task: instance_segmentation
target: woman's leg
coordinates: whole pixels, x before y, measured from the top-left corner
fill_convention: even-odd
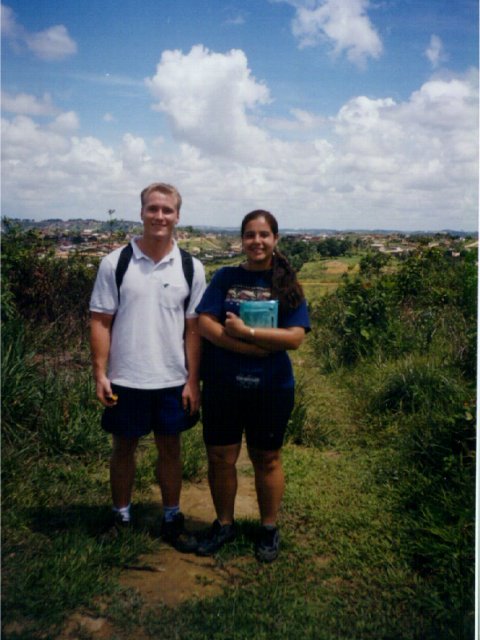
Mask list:
[[[208,466],[208,476],[211,493],[218,520],[221,525],[230,524],[234,521],[234,506],[237,489],[237,477],[236,464],[241,448],[241,443],[236,444],[221,446],[207,446]]]
[[[255,484],[260,513],[261,522],[263,526],[275,526],[285,487],[285,482],[283,469],[281,459],[281,450],[269,451],[263,451],[249,446],[249,454],[255,470]]]

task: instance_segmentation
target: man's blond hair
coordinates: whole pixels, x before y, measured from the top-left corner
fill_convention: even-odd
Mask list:
[[[158,182],[159,183],[153,183],[143,189],[140,196],[142,208],[145,204],[146,200],[151,193],[157,191],[166,194],[174,196],[176,200],[176,205],[177,212],[179,214],[182,203],[182,199],[180,194],[176,188],[170,184]]]

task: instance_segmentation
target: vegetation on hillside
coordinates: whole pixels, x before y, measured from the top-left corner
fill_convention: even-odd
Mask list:
[[[115,574],[124,564],[155,546],[156,512],[148,504],[149,488],[153,480],[153,451],[147,443],[141,447],[136,485],[137,515],[144,524],[127,539],[99,543],[98,534],[108,515],[108,439],[98,427],[100,409],[94,397],[87,346],[88,301],[98,263],[79,254],[66,259],[56,257],[51,244],[33,231],[6,224],[2,241],[2,384],[3,567],[4,637],[13,639],[55,637],[65,617],[78,606],[95,610],[98,595],[110,603],[106,614],[117,626],[119,638],[134,637],[136,624],[148,638],[313,638],[430,640],[471,637],[473,621],[475,400],[477,257],[473,251],[449,252],[425,247],[394,263],[377,254],[356,255],[354,242],[335,258],[345,260],[344,268],[332,271],[319,247],[288,240],[283,248],[310,277],[318,268],[337,288],[311,302],[312,333],[294,359],[298,382],[297,404],[289,426],[285,458],[287,489],[282,517],[283,551],[273,567],[258,567],[254,560],[242,563],[238,577],[220,598],[188,603],[177,609],[151,608],[118,589]],[[206,473],[199,429],[189,432],[185,448],[185,477],[194,478]],[[241,520],[239,541],[219,556],[224,564],[250,553],[249,536],[256,525]]]

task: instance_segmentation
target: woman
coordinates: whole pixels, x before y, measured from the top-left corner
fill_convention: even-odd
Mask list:
[[[271,562],[278,556],[279,540],[277,517],[284,491],[284,477],[280,454],[286,428],[294,403],[294,380],[290,360],[286,351],[300,347],[306,332],[310,330],[306,302],[300,285],[286,258],[276,250],[279,238],[277,221],[271,213],[257,209],[245,217],[241,225],[242,248],[247,260],[240,266],[222,268],[215,274],[198,307],[200,333],[206,339],[202,358],[204,435],[209,465],[208,477],[217,518],[204,539],[200,541],[197,554],[207,556],[212,555],[226,543],[235,539],[234,504],[237,488],[236,462],[239,456],[244,429],[249,454],[255,473],[255,483],[262,525],[256,545],[256,558],[261,561]],[[278,327],[270,328],[249,327],[239,316],[240,301],[245,300],[279,300]]]

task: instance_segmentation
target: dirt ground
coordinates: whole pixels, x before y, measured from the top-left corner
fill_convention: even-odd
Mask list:
[[[121,573],[119,582],[123,587],[135,589],[146,604],[151,605],[162,603],[168,606],[175,606],[191,598],[204,598],[221,593],[224,586],[232,581],[241,570],[242,558],[238,559],[234,562],[221,564],[216,562],[214,558],[204,558],[191,554],[182,554],[162,543],[157,552],[139,557],[135,564],[127,566]],[[188,528],[192,530],[203,530],[213,522],[215,514],[206,478],[199,483],[184,483],[181,498],[181,509],[185,513]],[[244,444],[237,464],[238,476],[238,489],[235,507],[235,518],[258,518],[258,511],[252,467]],[[79,632],[84,631],[96,640],[108,640],[114,636],[114,630],[106,618],[101,617],[92,617],[75,613],[67,621],[59,640],[71,640],[79,637]],[[152,487],[153,494],[152,500],[161,503],[159,487]]]
[[[226,567],[219,568],[213,558],[203,558],[190,554],[181,554],[172,548],[165,545],[156,553],[141,557],[136,565],[123,572],[120,579],[121,586],[136,588],[144,600],[152,603],[162,602],[172,607],[192,597],[206,597],[221,591],[224,581],[230,577]],[[200,530],[210,525],[216,517],[207,481],[195,484],[186,483],[182,490],[181,507],[186,516],[188,529]],[[236,518],[249,517],[257,517],[258,511],[253,475],[249,474],[251,467],[244,445],[237,465],[238,473],[238,489],[235,507]],[[154,497],[160,504],[161,500],[158,487],[154,487]]]

